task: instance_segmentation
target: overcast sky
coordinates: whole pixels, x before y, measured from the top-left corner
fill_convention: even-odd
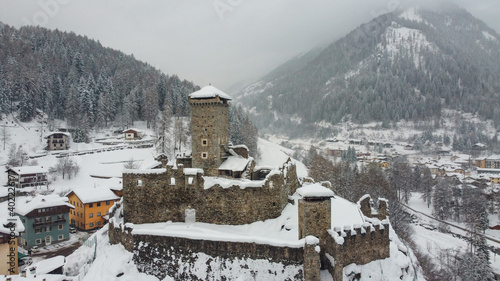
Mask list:
[[[246,84],[257,79],[292,57],[320,45],[324,45],[346,34],[357,26],[372,19],[376,16],[422,0],[232,0],[77,0],[0,0],[0,22],[18,27],[31,24],[77,33],[99,41],[105,46],[120,50],[160,69],[167,74],[177,74],[180,78],[190,80],[201,86],[211,84],[224,90],[239,84]],[[486,23],[500,34],[500,0],[453,0]]]

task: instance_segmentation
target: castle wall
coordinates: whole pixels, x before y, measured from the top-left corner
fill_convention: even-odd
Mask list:
[[[204,179],[200,173],[193,175],[185,175],[182,165],[176,170],[169,168],[163,173],[134,173],[128,172],[123,174],[124,212],[125,221],[138,224],[171,221],[184,223],[185,209],[196,209],[196,221],[209,223],[239,225],[278,217],[288,202],[288,196],[291,195],[291,191],[298,183],[297,179],[290,179],[291,175],[295,175],[295,165],[286,167],[288,177],[284,177],[284,172],[269,175],[266,180],[261,182],[262,186],[250,186],[243,188],[236,186],[224,188],[217,184],[205,190]]]
[[[177,280],[233,280],[243,277],[247,279],[264,280],[303,280],[303,270],[304,248],[279,247],[270,245],[251,243],[199,240],[176,237],[143,235],[134,235],[135,242],[133,251],[134,255],[134,262],[140,271],[157,277],[161,280],[168,275]]]
[[[352,230],[342,231],[328,231],[329,235],[324,236],[320,243],[322,251],[322,263],[327,270],[331,273],[335,280],[342,280],[343,267],[353,263],[360,265],[366,264],[373,261],[390,257],[389,240],[389,225],[387,221],[384,221],[383,224],[371,224],[367,223],[362,226],[355,226]],[[327,256],[328,255],[334,259],[334,266]]]

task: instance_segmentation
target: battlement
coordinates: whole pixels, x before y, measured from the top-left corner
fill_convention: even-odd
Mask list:
[[[124,213],[125,221],[139,224],[163,221],[184,222],[185,209],[194,209],[196,221],[217,224],[228,224],[233,225],[244,224],[278,217],[288,202],[288,197],[294,193],[299,184],[296,176],[295,165],[289,161],[280,169],[272,172],[263,180],[258,181],[229,179],[204,176],[203,169],[185,168],[180,164],[175,170],[172,166],[159,170],[126,170],[123,175]]]
[[[386,258],[390,256],[389,243],[389,223],[387,220],[381,221],[376,220],[372,223],[364,223],[363,225],[345,226],[342,228],[336,227],[332,230],[326,231],[328,232],[321,244],[323,263],[326,268],[330,271],[335,280],[342,280],[342,268],[347,265],[353,263],[360,265],[366,264],[372,261]],[[332,257],[335,262],[333,265],[328,257]]]
[[[373,202],[370,195],[366,194],[359,199],[357,203],[361,211],[365,217],[372,218],[377,218],[380,220],[384,220],[387,218],[388,210],[388,203],[387,199],[382,198],[378,198],[377,202]]]

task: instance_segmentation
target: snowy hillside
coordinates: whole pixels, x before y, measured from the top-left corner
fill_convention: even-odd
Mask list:
[[[314,50],[303,59],[299,57],[285,64],[258,81],[244,88],[234,95],[237,102],[241,104],[252,117],[261,132],[285,134],[290,137],[320,135],[329,130],[323,125],[349,121],[364,124],[376,121],[386,125],[402,121],[434,121],[440,118],[444,109],[476,113],[483,119],[493,119],[497,128],[500,123],[500,110],[491,106],[500,87],[500,78],[489,79],[491,73],[500,73],[500,35],[467,12],[451,4],[432,9],[414,7],[381,16],[359,27],[321,51]],[[478,83],[485,86],[480,89],[476,87]]]

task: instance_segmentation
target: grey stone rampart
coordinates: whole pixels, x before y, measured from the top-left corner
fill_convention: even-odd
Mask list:
[[[288,196],[293,194],[292,190],[298,186],[294,164],[288,164],[279,172],[271,173],[259,186],[255,187],[255,182],[251,185],[247,182],[225,188],[217,184],[206,189],[202,172],[195,175],[185,175],[184,169],[181,165],[176,169],[168,168],[162,173],[151,171],[151,173],[141,172],[134,173],[129,171],[123,174],[124,212],[125,221],[138,224],[172,221],[177,222],[184,222],[185,209],[196,209],[196,221],[209,223],[234,225],[245,224],[278,217],[288,202]],[[243,188],[243,184],[250,185]]]
[[[390,256],[389,243],[389,225],[387,221],[383,221],[381,224],[376,223],[374,224],[366,223],[361,226],[356,225],[350,229],[344,230],[337,229],[330,231],[321,242],[322,256],[322,264],[326,267],[333,276],[335,281],[342,280],[342,271],[343,267],[352,263],[363,265],[376,260],[388,258]],[[327,257],[326,259],[326,254],[330,255],[336,261],[333,267]]]

